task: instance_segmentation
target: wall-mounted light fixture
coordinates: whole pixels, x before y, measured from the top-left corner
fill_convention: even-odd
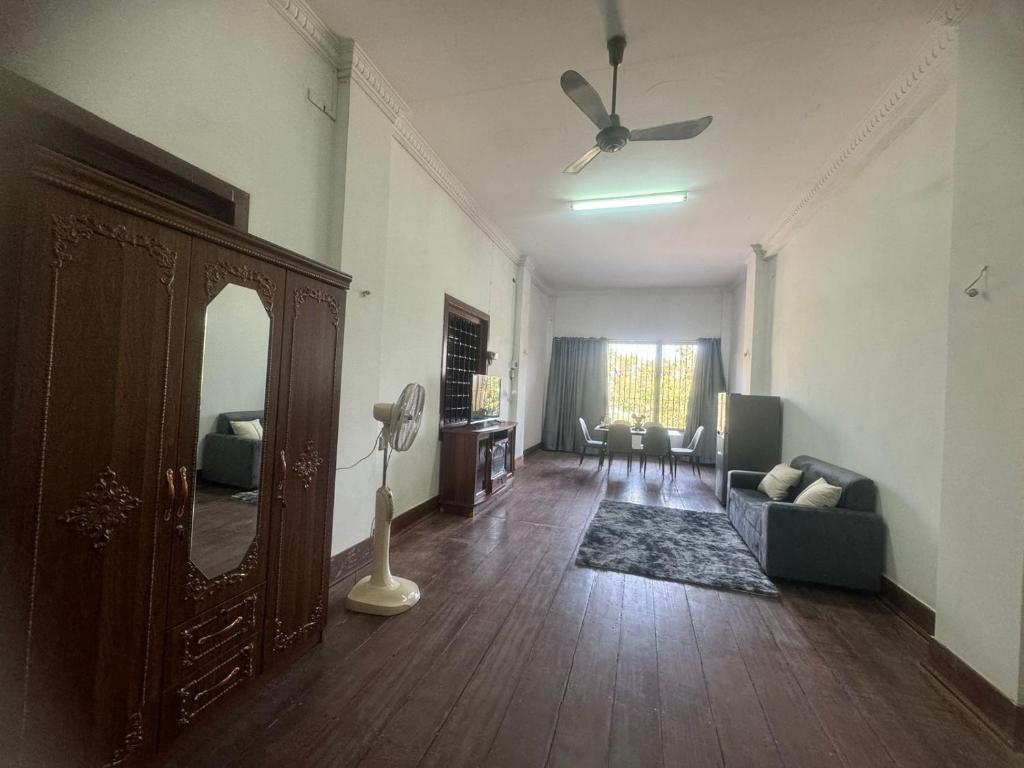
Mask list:
[[[687,192],[666,193],[625,197],[574,201],[570,203],[573,211],[584,211],[659,205],[683,203],[687,200]]]
[[[983,284],[980,289],[975,286],[986,278],[987,274],[988,266],[984,265],[977,277],[964,289],[964,293],[969,297],[973,298],[979,295],[984,289],[985,285]]]

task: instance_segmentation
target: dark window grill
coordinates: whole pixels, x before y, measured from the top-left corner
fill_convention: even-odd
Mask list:
[[[485,372],[485,351],[487,342],[488,316],[446,295],[445,317],[444,364],[441,404],[441,425],[445,426],[468,423],[471,413],[472,375]]]

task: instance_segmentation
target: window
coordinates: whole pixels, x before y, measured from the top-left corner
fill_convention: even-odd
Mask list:
[[[488,315],[446,294],[443,336],[441,406],[441,427],[469,422],[472,378],[474,373],[486,373],[486,351],[488,340],[489,319]]]
[[[608,358],[609,417],[613,420],[631,420],[633,413],[642,415],[645,421],[656,421],[668,427],[685,428],[685,413],[693,378],[697,346],[693,344],[663,344],[609,343]]]

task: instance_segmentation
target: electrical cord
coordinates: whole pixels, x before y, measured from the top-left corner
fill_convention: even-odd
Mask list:
[[[351,465],[337,467],[338,470],[345,470],[353,468],[372,456],[378,449],[383,433],[383,429],[382,427],[374,441],[374,444],[370,451],[364,456]]]

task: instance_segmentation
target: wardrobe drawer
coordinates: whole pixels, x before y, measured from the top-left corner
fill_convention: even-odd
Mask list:
[[[210,661],[234,648],[244,645],[262,624],[263,604],[263,585],[205,612],[196,618],[168,632],[166,659],[165,688],[195,676],[198,670],[207,666]]]
[[[187,683],[173,686],[164,692],[161,706],[162,716],[161,742],[166,742],[204,716],[206,712],[259,674],[261,638],[256,635],[250,637],[241,647],[221,658],[207,670]]]

